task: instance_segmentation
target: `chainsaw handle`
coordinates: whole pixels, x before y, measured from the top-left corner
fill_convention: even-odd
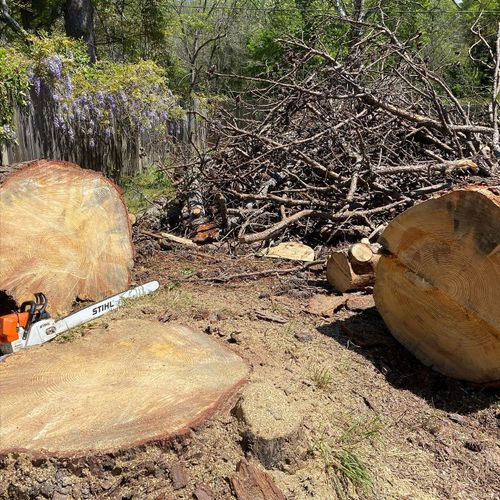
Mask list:
[[[26,339],[27,336],[35,315],[37,307],[37,305],[35,301],[26,301],[21,304],[20,308],[20,312],[26,312],[26,311],[29,306],[28,318],[27,322],[25,328],[24,326],[23,340],[27,340]]]
[[[47,298],[44,293],[40,292],[35,294],[36,302],[38,306],[37,309],[37,321],[43,319],[45,319],[49,317],[47,313],[46,314],[46,309],[48,301]]]
[[[23,340],[26,340],[30,328],[33,323],[42,319],[48,318],[50,316],[46,313],[47,299],[44,293],[39,292],[35,294],[35,301],[26,301],[21,304],[20,308],[20,312],[25,312],[29,306],[28,320],[24,329]]]

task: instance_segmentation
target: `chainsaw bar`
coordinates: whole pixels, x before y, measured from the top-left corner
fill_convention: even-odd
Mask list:
[[[0,351],[4,354],[10,354],[16,352],[25,347],[41,344],[50,340],[70,329],[96,319],[116,309],[122,305],[128,300],[132,300],[154,292],[160,287],[159,281],[152,281],[147,283],[109,297],[82,309],[59,320],[55,320],[45,315],[40,317],[38,321],[32,323],[26,330],[19,328],[17,339],[7,342],[0,342]]]

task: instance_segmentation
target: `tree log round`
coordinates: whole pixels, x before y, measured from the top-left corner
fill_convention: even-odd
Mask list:
[[[95,330],[68,343],[49,343],[37,348],[26,349],[9,357],[0,364],[0,391],[2,399],[0,407],[0,455],[20,451],[35,456],[43,454],[56,457],[97,455],[130,449],[141,444],[168,440],[203,422],[243,384],[248,374],[248,367],[238,356],[220,345],[208,336],[185,327],[134,319],[114,321],[106,330]]]
[[[332,253],[327,262],[327,280],[335,289],[342,293],[357,290],[362,290],[369,286],[373,286],[375,279],[375,268],[380,255],[375,254],[370,246],[364,243],[358,243],[351,246],[349,249],[337,251]]]
[[[350,255],[352,259],[359,263],[365,263],[369,262],[373,257],[373,252],[369,245],[365,243],[361,242],[362,243],[357,243],[352,245],[349,250]]]
[[[41,160],[0,168],[0,291],[12,297],[19,304],[26,300],[32,300],[34,292],[44,292],[49,300],[49,310],[54,316],[67,313],[76,299],[97,300],[128,288],[133,261],[130,223],[122,195],[114,183],[95,171],[82,169],[74,164],[58,161]]]
[[[375,298],[377,308],[394,336],[424,363],[448,376],[476,382],[491,382],[500,380],[500,197],[489,190],[476,188],[459,190],[422,203],[401,214],[388,225],[381,237],[380,242],[390,254],[382,257],[377,267]]]

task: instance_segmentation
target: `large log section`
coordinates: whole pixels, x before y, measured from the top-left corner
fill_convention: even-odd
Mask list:
[[[54,316],[68,312],[76,298],[96,300],[126,289],[130,283],[130,272],[133,265],[133,251],[130,226],[126,208],[120,191],[111,181],[94,171],[82,169],[73,164],[60,161],[39,160],[32,162],[0,168],[0,290],[13,297],[18,304],[26,300],[31,300],[34,292],[44,292],[49,300],[49,310]]]
[[[129,449],[148,442],[166,441],[188,431],[191,427],[199,425],[233,394],[246,378],[249,369],[239,357],[204,334],[185,327],[134,319],[113,321],[107,329],[95,330],[69,343],[52,342],[37,348],[26,349],[7,358],[0,366],[0,391],[2,399],[0,407],[0,455],[19,450],[35,456],[43,454],[59,457],[96,455]]]
[[[429,200],[413,207],[400,215],[387,226],[379,241],[390,254],[379,259],[375,284],[375,299],[377,307],[394,336],[423,362],[448,376],[476,382],[492,382],[500,380],[500,197],[497,190],[476,188],[458,190],[438,198]]]

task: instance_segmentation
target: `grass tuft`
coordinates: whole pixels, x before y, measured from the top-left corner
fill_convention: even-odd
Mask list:
[[[314,370],[312,374],[311,378],[313,382],[318,389],[326,390],[329,389],[333,381],[333,374],[330,369],[326,367],[322,367]]]
[[[341,500],[359,496],[360,493],[366,496],[373,496],[373,481],[367,467],[361,458],[361,444],[367,440],[371,440],[378,436],[383,427],[379,417],[374,418],[363,418],[355,421],[342,432],[339,438],[332,442],[322,438],[315,443],[313,451],[320,455],[325,465],[325,471],[332,482],[338,496]]]

